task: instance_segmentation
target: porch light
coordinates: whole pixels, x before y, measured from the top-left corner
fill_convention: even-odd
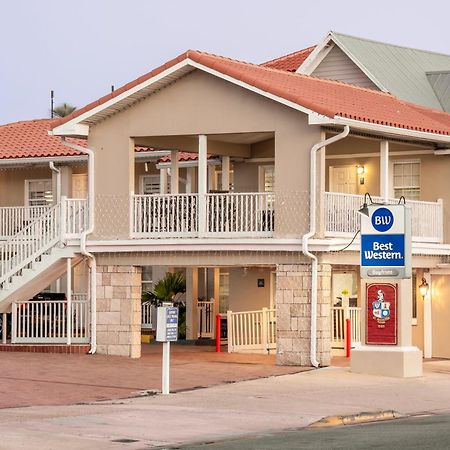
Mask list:
[[[359,183],[362,185],[364,185],[365,181],[365,177],[366,169],[364,165],[357,165],[356,167],[357,173],[359,177]]]
[[[419,286],[419,290],[421,297],[422,295],[423,300],[425,300],[425,298],[428,293],[429,289],[429,285],[425,279],[426,278],[422,278],[421,284]]]

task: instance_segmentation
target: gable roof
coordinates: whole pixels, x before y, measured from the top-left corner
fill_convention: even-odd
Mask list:
[[[437,110],[427,113],[413,104],[401,100],[387,93],[362,88],[336,81],[326,80],[284,71],[197,51],[189,50],[171,61],[125,85],[113,92],[57,121],[54,128],[65,124],[78,124],[91,125],[113,114],[158,90],[189,72],[198,69],[205,71],[304,112],[332,118],[347,118],[357,121],[403,129],[448,136],[450,135],[450,115]]]
[[[424,106],[443,110],[441,103],[427,77],[427,72],[444,71],[450,70],[450,55],[400,46],[351,36],[331,31],[324,40],[308,57],[298,69],[298,73],[311,74],[315,67],[314,61],[320,57],[320,53],[325,51],[333,41],[365,74],[378,88],[404,100]]]
[[[266,62],[262,63],[261,66],[271,68],[288,71],[289,72],[295,72],[316,47],[317,46],[312,46],[307,48],[282,56]]]
[[[48,134],[54,120],[52,119],[41,119],[37,120],[21,121],[0,126],[0,159],[23,158],[57,157],[62,156],[82,156],[82,153],[64,146],[60,141],[59,137],[52,136]],[[86,147],[86,141],[81,139],[68,138],[68,141]]]

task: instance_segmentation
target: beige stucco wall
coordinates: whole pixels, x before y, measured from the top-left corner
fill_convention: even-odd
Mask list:
[[[270,291],[271,287],[270,282],[271,277],[270,272],[276,269],[265,268],[249,267],[245,270],[242,266],[238,268],[231,268],[227,270],[229,273],[229,301],[228,306],[230,310],[235,312],[244,311],[260,310],[264,307],[269,308],[270,304]],[[258,287],[258,279],[264,279],[264,287]]]
[[[450,358],[450,275],[432,275],[432,345],[432,356],[435,357]]]
[[[129,138],[181,135],[195,136],[191,141],[195,144],[197,134],[216,135],[227,133],[275,132],[275,150],[277,191],[290,193],[283,210],[276,216],[279,223],[288,223],[282,216],[286,214],[293,216],[289,207],[298,204],[298,198],[294,199],[293,193],[307,191],[309,167],[304,164],[304,159],[312,145],[320,139],[320,129],[307,125],[307,117],[303,114],[207,74],[196,71],[145,100],[90,128],[89,145],[96,153],[96,194],[110,199],[114,197],[123,199],[122,214],[115,208],[115,220],[120,220],[121,226],[117,234],[124,238],[128,232],[128,209],[124,203],[129,192],[135,188],[134,169],[132,162],[132,143]],[[251,156],[251,146],[228,146],[226,151],[233,156]],[[208,149],[210,153],[222,151],[224,147],[210,142]],[[111,205],[103,206],[105,220],[111,220]],[[305,230],[298,230],[290,223],[291,232],[298,233]],[[152,139],[146,139],[148,144],[152,144]],[[194,146],[185,150],[196,150]]]

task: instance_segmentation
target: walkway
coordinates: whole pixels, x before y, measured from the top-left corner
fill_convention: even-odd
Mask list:
[[[100,355],[76,355],[33,353],[20,353],[0,352],[0,408],[36,405],[63,405],[100,400],[123,398],[135,395],[143,391],[158,391],[161,387],[161,360],[162,346],[158,344],[143,345],[143,357],[138,360]],[[215,353],[213,347],[182,345],[172,345],[171,376],[171,390],[180,391],[246,380],[298,372],[308,369],[296,367],[283,367],[275,366],[275,356]]]

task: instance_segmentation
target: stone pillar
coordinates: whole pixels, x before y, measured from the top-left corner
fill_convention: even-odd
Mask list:
[[[141,355],[141,268],[132,266],[97,266],[97,353],[102,354],[125,356],[138,359]]]
[[[311,264],[294,264],[292,265],[278,265],[276,275],[276,297],[277,333],[277,365],[291,365],[310,366],[311,294]],[[318,294],[317,317],[317,358],[321,366],[330,365],[331,336],[330,325],[330,310],[331,266],[322,264],[318,268]]]

